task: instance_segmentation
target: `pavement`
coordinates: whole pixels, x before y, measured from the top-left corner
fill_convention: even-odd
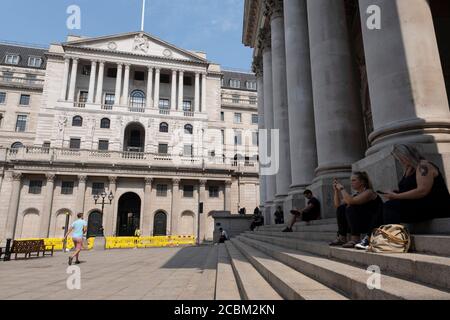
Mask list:
[[[209,246],[166,248],[104,250],[82,252],[80,258],[82,262],[79,266],[80,280],[80,289],[69,290],[67,282],[72,286],[78,282],[73,280],[79,270],[73,269],[68,274],[68,253],[57,252],[53,257],[43,257],[24,260],[14,260],[7,262],[0,261],[0,300],[7,300],[179,300],[214,300],[217,257],[217,246]]]

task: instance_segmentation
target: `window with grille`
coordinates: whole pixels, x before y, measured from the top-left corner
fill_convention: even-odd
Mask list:
[[[169,131],[169,125],[167,123],[163,122],[164,123],[161,123],[159,128],[159,132],[166,133],[170,132]]]
[[[20,97],[20,105],[23,106],[28,106],[30,103],[30,95],[28,95],[22,94]]]
[[[6,93],[4,92],[0,92],[0,104],[5,104],[6,102]]]
[[[103,118],[102,120],[101,118],[100,128],[105,129],[110,129],[110,120],[107,118]]]
[[[18,65],[20,58],[20,56],[19,55],[7,54],[5,58],[5,64],[16,65]]]
[[[76,150],[80,149],[81,145],[81,139],[77,138],[71,138],[70,141],[69,148],[75,150]]]
[[[24,132],[26,131],[27,121],[27,116],[25,115],[19,115],[17,116],[16,127],[16,132]]]
[[[106,190],[105,189],[104,183],[94,182],[92,185],[92,195],[99,195]]]
[[[234,123],[239,124],[242,122],[242,114],[240,113],[235,113],[234,116]]]
[[[252,114],[252,124],[258,124],[259,119],[257,114]]]
[[[246,84],[246,88],[250,90],[255,90],[257,89],[257,85],[255,81],[247,81]]]
[[[242,132],[238,131],[236,132],[235,133],[234,140],[234,144],[237,145],[242,145]]]
[[[101,151],[108,151],[109,149],[109,140],[99,140],[98,146],[98,150]]]
[[[184,126],[184,133],[190,135],[194,134],[193,133],[193,126],[189,124],[188,124]]]
[[[258,132],[253,132],[252,135],[252,143],[254,146],[258,146],[259,144],[259,136]]]
[[[194,186],[190,185],[187,185],[183,186],[183,197],[188,198],[193,198],[194,196]]]
[[[167,197],[167,193],[168,187],[166,184],[157,184],[156,189],[157,193],[157,197]]]
[[[169,99],[160,99],[159,102],[159,107],[160,109],[169,110],[170,108]]]
[[[210,186],[209,189],[209,197],[212,198],[219,198],[219,187],[217,186]]]
[[[256,105],[257,103],[257,98],[252,96],[250,97],[249,98],[249,104],[252,105]]]
[[[42,181],[40,180],[30,180],[29,185],[29,193],[32,194],[41,194],[42,186]]]
[[[91,72],[91,65],[83,65],[82,68],[82,75],[89,76]]]
[[[158,147],[158,153],[161,154],[168,154],[168,144],[159,144]]]
[[[185,144],[184,147],[183,151],[183,155],[186,157],[192,157],[193,155],[193,145],[191,144]]]
[[[38,57],[29,57],[28,62],[28,66],[31,67],[40,68],[42,64],[42,58]]]
[[[192,102],[187,100],[186,100],[184,101],[183,102],[183,111],[190,112],[194,111],[192,109]]]
[[[61,194],[65,195],[69,195],[73,194],[74,184],[74,182],[72,181],[62,181],[61,190]]]
[[[229,82],[230,87],[235,88],[240,88],[241,84],[240,80],[233,79],[232,78]]]
[[[80,116],[74,116],[72,119],[72,126],[75,127],[82,127],[83,125],[83,118]]]
[[[114,105],[115,101],[115,94],[107,93],[106,93],[105,97],[104,104],[110,106]]]
[[[144,92],[140,90],[136,90],[131,93],[130,101],[130,105],[133,107],[140,108],[144,108],[145,106],[145,101],[146,101]]]
[[[240,96],[238,95],[232,95],[232,103],[235,104],[239,104],[240,102]]]

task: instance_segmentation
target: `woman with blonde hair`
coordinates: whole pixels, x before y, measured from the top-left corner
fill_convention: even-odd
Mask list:
[[[383,216],[384,224],[397,224],[402,223],[427,221],[436,218],[450,217],[450,195],[445,180],[438,167],[434,164],[426,160],[422,155],[415,147],[408,145],[396,145],[393,150],[392,154],[396,160],[400,162],[404,170],[404,174],[398,186],[398,190],[381,195],[388,200],[384,205],[383,212]]]
[[[373,189],[368,174],[364,172],[353,172],[351,179],[351,187],[356,193],[352,195],[346,191],[343,185],[336,179],[333,184],[334,192],[334,204],[337,210],[338,234],[338,238],[329,245],[333,246],[341,246],[348,248],[367,249],[369,242],[369,237],[373,228],[381,226],[382,210],[382,203],[381,199]],[[351,238],[346,238],[349,233]],[[365,236],[361,241],[361,235]]]

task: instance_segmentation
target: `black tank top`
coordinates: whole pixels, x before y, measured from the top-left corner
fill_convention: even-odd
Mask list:
[[[434,179],[433,185],[431,190],[429,194],[423,198],[418,200],[425,202],[428,208],[437,212],[432,212],[438,217],[450,217],[450,195],[445,180],[438,167],[434,164],[430,162],[438,171],[438,175]],[[399,192],[402,193],[417,189],[416,169],[412,174],[408,176],[403,176],[402,180],[399,183]]]

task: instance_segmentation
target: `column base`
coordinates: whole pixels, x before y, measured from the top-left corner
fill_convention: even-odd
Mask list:
[[[274,205],[272,201],[267,201],[264,206],[264,219],[265,225],[273,225],[274,223],[274,214],[275,210],[273,210],[273,205]]]

